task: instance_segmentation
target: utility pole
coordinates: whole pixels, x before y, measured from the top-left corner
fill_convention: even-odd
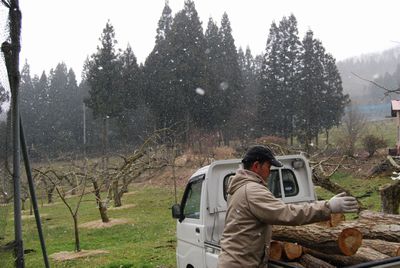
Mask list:
[[[24,268],[24,255],[22,233],[21,200],[20,164],[20,132],[19,99],[19,85],[20,81],[19,64],[20,43],[21,25],[21,14],[18,0],[10,0],[8,5],[5,1],[1,1],[9,8],[9,20],[10,42],[6,41],[2,43],[1,48],[4,55],[7,70],[11,93],[11,110],[13,146],[13,177],[14,199],[14,228],[15,238],[14,242],[15,246],[15,266],[18,268]]]
[[[86,158],[86,109],[84,101],[83,103],[83,107],[82,105],[83,109],[83,150],[84,158]]]

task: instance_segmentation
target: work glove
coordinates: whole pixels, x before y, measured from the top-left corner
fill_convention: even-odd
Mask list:
[[[332,213],[344,213],[357,212],[358,208],[358,203],[356,199],[354,197],[350,196],[346,196],[346,192],[343,192],[331,198],[328,202],[328,206],[331,210]]]

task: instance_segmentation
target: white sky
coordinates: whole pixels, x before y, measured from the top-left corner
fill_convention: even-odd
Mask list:
[[[400,44],[399,0],[249,0],[194,0],[204,31],[210,16],[219,24],[224,10],[229,15],[236,45],[245,48],[248,44],[253,54],[259,54],[264,50],[271,24],[274,19],[277,23],[284,17],[293,13],[297,17],[300,36],[301,40],[308,29],[313,30],[314,36],[322,41],[324,47],[338,60],[362,54],[380,51]],[[31,67],[31,73],[40,75],[43,70],[47,72],[61,62],[65,62],[69,68],[73,68],[79,81],[84,60],[96,51],[98,40],[108,19],[114,27],[119,47],[125,49],[129,41],[139,62],[143,62],[154,46],[157,24],[164,6],[164,0],[19,0],[22,13],[22,41],[21,64],[27,59]],[[170,0],[169,4],[174,14],[183,8],[184,0]]]

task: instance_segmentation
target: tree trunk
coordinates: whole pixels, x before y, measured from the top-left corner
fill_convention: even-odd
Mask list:
[[[113,195],[114,203],[114,207],[121,207],[122,205],[121,199],[121,195],[119,194],[118,179],[113,179],[112,187],[113,189]]]
[[[362,243],[362,247],[366,247],[371,248],[381,253],[389,256],[392,257],[400,256],[400,243],[384,241],[382,240],[376,240],[364,239]]]
[[[324,261],[309,254],[305,254],[300,258],[299,262],[305,267],[310,268],[334,268],[336,267]]]
[[[109,222],[109,219],[107,215],[107,206],[101,201],[100,188],[99,188],[97,183],[96,180],[92,180],[93,188],[94,188],[94,192],[99,210],[102,222],[107,223],[105,222]]]
[[[329,131],[330,130],[326,129],[326,145],[330,144],[329,143]]]
[[[108,121],[107,117],[105,117],[103,118],[102,127],[102,158],[103,170],[106,170],[108,166],[108,160],[107,156],[108,152]]]
[[[342,254],[348,256],[353,255],[356,253],[362,242],[362,236],[361,232],[354,228],[345,228],[340,229],[336,228],[327,228],[314,224],[299,226],[273,226],[272,239],[277,240],[297,243],[303,246],[316,249],[320,251],[335,254]]]
[[[313,179],[314,184],[323,188],[335,194],[340,194],[338,193],[344,192],[348,193],[348,190],[344,188],[338,184],[331,181],[330,179],[315,172],[313,172],[312,181]]]
[[[109,222],[110,221],[107,214],[107,207],[104,203],[100,201],[99,204],[99,210],[102,222],[105,223]]]
[[[400,196],[400,181],[396,181],[396,182],[392,184],[388,184],[384,186],[379,189],[380,191],[382,208],[382,212],[392,214],[399,214]]]
[[[347,256],[324,253],[319,251],[306,248],[303,248],[304,253],[309,254],[317,258],[325,261],[337,266],[347,266],[354,265],[366,262],[388,258],[389,256],[383,254],[370,248],[360,247],[356,254],[352,256]]]
[[[73,215],[74,227],[75,243],[75,250],[76,252],[80,252],[81,251],[80,244],[79,236],[78,219],[78,215]]]
[[[53,203],[53,198],[52,200],[53,196],[53,192],[52,191],[48,191],[47,193],[47,197],[48,203],[49,204]]]

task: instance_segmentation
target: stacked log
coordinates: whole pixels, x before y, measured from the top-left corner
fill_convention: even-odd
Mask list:
[[[270,250],[270,258],[276,260],[284,260],[288,262],[292,262],[299,266],[310,267],[339,267],[358,264],[373,261],[380,260],[392,257],[400,256],[400,215],[396,215],[366,211],[359,213],[359,219],[354,221],[344,221],[343,215],[334,215],[331,220],[332,221],[301,226],[273,226],[272,239]]]

